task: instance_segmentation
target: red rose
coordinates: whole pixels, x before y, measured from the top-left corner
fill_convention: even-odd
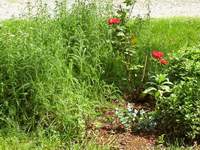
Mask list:
[[[156,59],[161,59],[164,55],[164,53],[160,51],[154,50],[152,52],[152,57]]]
[[[163,58],[159,60],[161,64],[166,65],[169,63],[168,61]]]
[[[110,25],[114,24],[118,24],[122,21],[118,18],[110,18],[108,21],[109,26]]]

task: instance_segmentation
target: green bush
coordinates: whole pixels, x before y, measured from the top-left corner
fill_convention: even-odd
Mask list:
[[[191,77],[197,79],[195,80],[199,80],[200,78],[200,46],[195,46],[197,47],[188,48],[184,48],[172,54],[170,62],[169,70],[167,71],[169,75],[170,80],[177,83],[181,81],[181,80],[185,80],[187,77]]]
[[[198,47],[182,49],[175,54],[170,63],[169,69],[166,71],[169,75],[170,81],[174,82],[174,87],[173,87],[170,95],[164,96],[160,98],[159,102],[156,107],[157,107],[157,112],[159,113],[161,129],[162,129],[164,133],[172,137],[184,137],[187,139],[192,140],[199,139],[200,135],[200,61],[199,63],[200,57],[200,48]]]

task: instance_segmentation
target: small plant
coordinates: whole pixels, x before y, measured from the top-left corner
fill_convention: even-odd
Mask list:
[[[117,13],[116,17],[108,19],[108,23],[111,27],[112,38],[112,42],[111,42],[113,47],[116,52],[116,54],[120,56],[122,58],[122,62],[124,65],[127,77],[126,80],[128,83],[128,85],[130,88],[134,86],[136,83],[134,83],[135,79],[138,75],[138,73],[143,67],[142,65],[136,64],[134,59],[136,56],[136,49],[137,39],[136,34],[138,34],[137,31],[132,32],[128,24],[132,10],[136,2],[135,0],[125,0],[124,3],[126,6],[124,9],[121,5]],[[137,18],[137,16],[134,21],[137,24],[142,24],[143,22],[141,18]]]
[[[168,77],[167,79],[167,74],[158,74],[160,75],[153,76],[151,77],[152,81],[146,83],[146,87],[143,93],[145,94],[149,94],[155,97],[156,101],[158,101],[164,97],[162,96],[165,96],[171,93],[172,92],[171,89],[172,85],[173,87],[173,83],[169,81]]]
[[[131,130],[135,132],[140,131],[150,131],[154,130],[157,124],[156,115],[154,112],[149,112],[143,109],[139,109],[139,110],[133,108],[131,104],[128,103],[127,107],[128,108],[124,110],[120,109],[116,109],[116,115],[119,119],[122,124],[124,125],[127,130]]]

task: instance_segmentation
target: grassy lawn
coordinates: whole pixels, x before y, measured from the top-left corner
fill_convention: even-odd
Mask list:
[[[1,128],[0,137],[0,149],[65,149],[69,148],[78,149],[86,147],[89,149],[103,149],[94,144],[94,141],[88,143],[83,140],[86,136],[87,121],[96,118],[100,113],[98,109],[111,104],[111,99],[121,99],[122,93],[121,87],[114,81],[123,82],[122,77],[126,76],[121,65],[121,57],[115,57],[115,52],[112,47],[111,38],[106,20],[108,18],[99,17],[95,16],[96,12],[91,9],[81,8],[73,9],[73,13],[62,15],[56,19],[50,19],[43,17],[21,20],[9,20],[0,22],[0,105],[1,109],[0,114],[0,124]],[[183,47],[189,47],[198,45],[200,40],[200,19],[196,18],[169,18],[167,19],[152,19],[149,25],[141,28],[140,33],[136,35],[137,43],[137,50],[142,51],[155,49],[164,51],[166,53],[178,50]],[[147,43],[146,37],[150,37],[150,43]],[[134,25],[134,21],[130,21],[130,27]],[[141,59],[136,60],[139,64]],[[134,26],[131,30],[135,30]]]
[[[196,18],[171,18],[167,19],[157,19],[152,21],[152,25],[151,29],[152,33],[152,46],[153,48],[162,49],[167,52],[167,51],[171,50],[175,50],[180,49],[180,48],[185,46],[185,47],[197,45],[199,43],[200,35],[200,19]]]

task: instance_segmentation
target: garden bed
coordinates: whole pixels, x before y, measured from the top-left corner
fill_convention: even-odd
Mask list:
[[[55,18],[50,18],[47,11],[41,7],[38,11],[38,16],[30,16],[26,19],[20,20],[8,20],[0,23],[0,102],[1,109],[0,118],[1,148],[16,149],[99,149],[115,148],[127,149],[143,147],[147,149],[151,148],[180,147],[198,148],[199,130],[199,73],[199,62],[200,20],[196,18],[173,18],[165,19],[137,18],[131,19],[126,16],[124,10],[120,10],[118,15],[114,15],[111,10],[105,11],[105,16],[98,15],[101,8],[93,4],[78,3],[70,13],[66,13],[66,8],[59,5]]]

